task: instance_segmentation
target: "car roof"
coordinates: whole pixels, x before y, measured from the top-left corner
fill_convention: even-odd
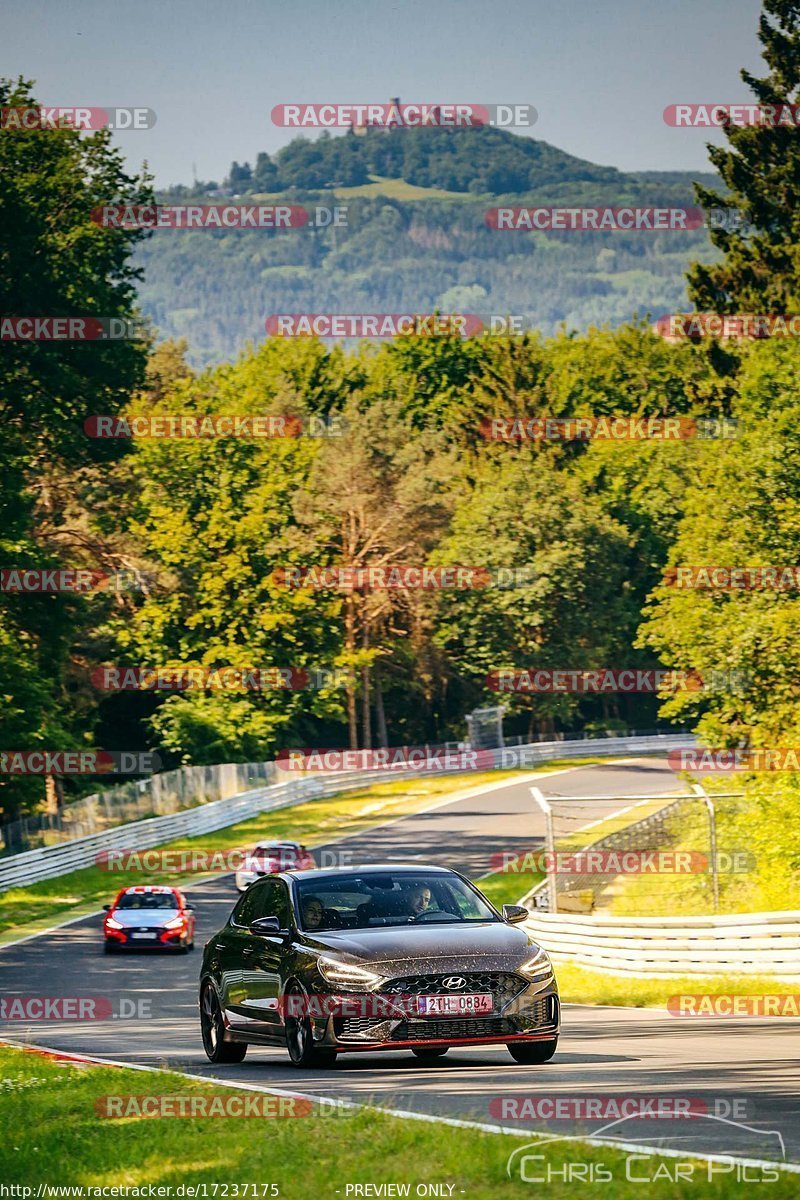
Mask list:
[[[178,889],[169,886],[159,885],[133,885],[121,889],[120,895],[131,893],[144,893],[177,894]]]
[[[291,879],[302,880],[310,880],[326,878],[344,879],[351,878],[360,878],[366,874],[373,875],[387,874],[410,871],[421,872],[445,876],[456,874],[449,868],[426,863],[408,862],[394,862],[396,863],[366,864],[336,868],[322,868],[300,871],[289,870],[279,873]]]

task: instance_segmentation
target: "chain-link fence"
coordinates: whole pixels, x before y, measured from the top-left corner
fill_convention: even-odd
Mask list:
[[[11,853],[56,844],[97,833],[119,825],[156,816],[164,816],[279,781],[275,762],[260,763],[190,766],[123,783],[64,806],[58,812],[31,814],[1,827],[2,852]]]
[[[675,911],[733,912],[743,903],[758,866],[743,834],[742,816],[748,802],[744,792],[709,793],[695,784],[692,795],[545,797],[536,789],[531,789],[544,814],[547,832],[544,851],[529,864],[547,876],[524,897],[528,904],[558,912],[589,913],[601,911],[630,916],[666,916]]]

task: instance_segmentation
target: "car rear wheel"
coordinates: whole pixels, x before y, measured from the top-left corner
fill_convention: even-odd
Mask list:
[[[558,1038],[548,1040],[532,1042],[507,1043],[507,1048],[512,1057],[516,1062],[524,1065],[541,1064],[550,1060],[556,1052]]]
[[[431,1061],[442,1057],[447,1054],[450,1047],[419,1047],[412,1049],[413,1054],[422,1061]]]
[[[305,993],[298,986],[287,990],[287,1013],[285,1021],[286,1043],[291,1062],[298,1068],[323,1068],[333,1066],[337,1056],[336,1051],[328,1048],[314,1047],[311,1023],[309,1017],[302,1014],[303,1003],[291,1005],[291,997],[305,997]],[[300,1009],[300,1016],[291,1010]]]
[[[210,1061],[216,1063],[236,1063],[244,1060],[247,1050],[247,1044],[224,1041],[225,1028],[221,1010],[214,989],[210,984],[206,984],[202,992],[200,1010],[202,1039],[205,1052]]]
[[[106,941],[104,944],[104,954],[110,954],[115,953],[117,949],[116,945],[110,941]]]

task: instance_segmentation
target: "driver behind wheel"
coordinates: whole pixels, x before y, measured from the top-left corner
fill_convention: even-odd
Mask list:
[[[421,915],[430,908],[432,896],[430,887],[424,884],[418,884],[411,888],[407,896],[407,902],[408,912],[411,917],[417,917]]]

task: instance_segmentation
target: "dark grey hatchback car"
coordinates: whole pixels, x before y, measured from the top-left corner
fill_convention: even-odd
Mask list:
[[[205,945],[200,982],[200,1016],[204,1049],[211,1062],[242,1062],[248,1044],[285,1046],[295,1066],[331,1066],[341,1052],[409,1049],[421,1059],[436,1060],[454,1046],[504,1043],[517,1063],[538,1064],[548,1061],[556,1051],[560,1018],[558,991],[549,957],[519,925],[528,910],[505,904],[501,915],[463,875],[438,866],[390,865],[281,873],[259,879],[241,896],[225,926]]]

